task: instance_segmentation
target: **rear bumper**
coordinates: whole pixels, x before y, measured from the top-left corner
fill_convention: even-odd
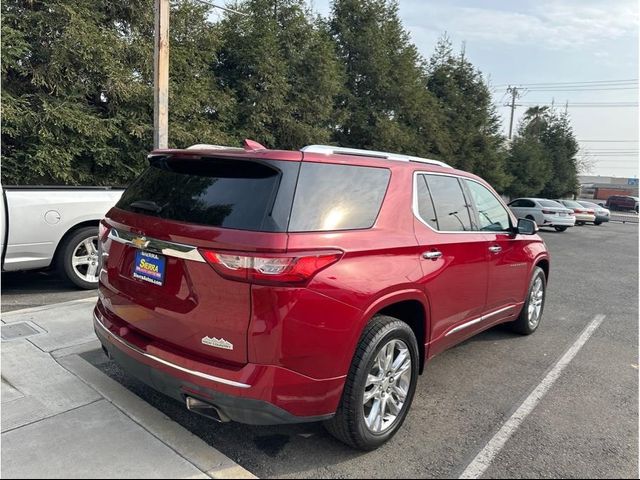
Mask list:
[[[575,225],[575,217],[569,216],[565,217],[561,217],[553,215],[543,215],[544,221],[543,226],[563,226],[570,227]]]
[[[576,214],[575,217],[577,222],[593,222],[597,219],[595,215],[583,214]]]
[[[332,417],[337,407],[344,384],[344,377],[325,380],[316,380],[277,366],[248,364],[240,368],[224,368],[218,365],[208,365],[171,353],[151,344],[144,346],[130,337],[128,329],[116,327],[105,317],[97,306],[94,312],[94,326],[96,334],[111,358],[126,372],[158,391],[183,403],[190,397],[203,401],[215,407],[223,419],[254,425],[265,425],[321,421]]]

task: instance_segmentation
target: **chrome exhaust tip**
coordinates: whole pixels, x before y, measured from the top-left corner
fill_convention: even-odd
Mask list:
[[[211,419],[219,423],[225,423],[231,421],[227,416],[220,412],[218,408],[213,405],[198,399],[191,397],[186,397],[186,408],[191,411],[200,415]]]

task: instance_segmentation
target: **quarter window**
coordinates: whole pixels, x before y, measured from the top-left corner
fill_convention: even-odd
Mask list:
[[[507,231],[510,227],[510,218],[507,211],[490,190],[475,181],[464,180],[470,192],[472,201],[474,202],[477,214],[477,222],[479,230],[488,231]]]

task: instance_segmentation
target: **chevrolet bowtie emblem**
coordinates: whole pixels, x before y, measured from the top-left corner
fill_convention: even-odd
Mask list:
[[[145,238],[147,237],[136,237],[131,240],[131,243],[137,248],[141,248],[139,249],[145,248],[149,245],[150,241]]]

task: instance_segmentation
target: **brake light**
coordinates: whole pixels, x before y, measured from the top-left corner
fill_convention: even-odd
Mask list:
[[[568,210],[567,213],[569,216],[573,216],[574,215],[574,211],[572,210]]]
[[[581,209],[574,209],[574,212],[577,213],[584,213],[586,212]]]
[[[99,235],[98,237],[101,242],[107,241],[106,240],[109,233],[110,229],[102,220],[99,224]]]
[[[553,215],[558,212],[547,210],[542,210],[543,215],[544,214]]]
[[[342,252],[335,251],[312,253],[306,253],[283,255],[252,255],[206,250],[200,251],[208,263],[222,276],[233,280],[261,284],[284,284],[295,285],[305,283],[321,270],[334,263],[342,256]]]

